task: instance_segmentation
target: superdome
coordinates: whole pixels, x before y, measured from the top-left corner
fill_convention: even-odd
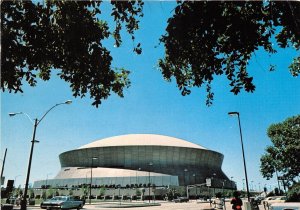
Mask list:
[[[161,146],[182,147],[186,147],[200,149],[207,149],[203,147],[184,140],[172,137],[162,135],[152,134],[127,134],[129,135],[124,135],[111,137],[95,141],[91,143],[84,145],[78,149],[87,148],[100,147],[121,146]]]
[[[128,185],[143,185],[151,183],[157,186],[166,186],[170,185],[181,186],[205,183],[206,179],[213,177],[213,186],[233,185],[221,169],[223,158],[222,154],[208,149],[196,144],[177,138],[167,136],[152,134],[127,134],[129,135],[116,136],[107,138],[90,143],[73,150],[65,152],[59,155],[61,166],[61,170],[55,178],[48,181],[48,184],[61,186],[83,184],[87,184],[87,177],[91,169],[93,170],[93,185],[119,185],[123,186]],[[36,181],[35,187],[40,186],[45,182],[41,181]],[[151,172],[151,181],[149,177]]]

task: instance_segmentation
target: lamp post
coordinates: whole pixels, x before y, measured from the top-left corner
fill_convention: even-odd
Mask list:
[[[119,194],[118,193],[119,205],[121,205],[121,200],[120,191],[121,185],[119,185],[121,184],[117,185]]]
[[[150,180],[150,167],[153,166],[153,163],[151,162],[148,163],[149,169],[149,185],[148,183],[149,191],[149,204],[150,202],[150,185],[151,187]]]
[[[46,181],[45,186],[47,189],[48,176],[49,175],[53,174],[52,173],[48,173],[46,177]]]
[[[137,188],[139,184],[138,183],[139,179],[138,181],[138,174],[137,174],[139,170],[140,172],[141,168],[139,167],[136,171],[136,182]]]
[[[240,137],[242,150],[242,154],[244,166],[244,170],[246,182],[246,186],[247,192],[248,202],[250,202],[250,196],[248,182],[247,172],[246,167],[246,163],[245,159],[244,150],[243,142],[242,133],[240,119],[239,112],[229,112],[228,114],[231,116],[237,116],[238,118],[239,127],[240,133]]]
[[[213,176],[212,176],[212,184],[213,184],[213,182],[215,182],[215,181],[213,181],[216,175],[216,173],[213,173]],[[213,194],[215,196],[215,187],[213,187]],[[212,185],[213,186],[213,185]]]
[[[196,178],[196,174],[193,174],[194,180],[194,184],[196,188],[196,201],[197,199],[197,189]]]
[[[88,180],[87,182],[88,178],[88,174],[90,174],[90,172],[88,170],[86,173],[85,183],[86,187],[88,184]]]
[[[242,179],[243,183],[243,189],[245,192],[245,179]]]
[[[224,192],[225,184],[226,180],[223,180],[222,183],[222,194],[224,197]]]
[[[189,197],[188,194],[188,192],[186,180],[186,172],[188,172],[188,169],[185,168],[184,171],[184,187],[186,190],[187,199]]]
[[[230,183],[232,193],[234,191],[233,188],[234,190],[233,178],[235,177],[231,176],[230,179],[231,182]]]
[[[98,157],[92,157],[91,162],[92,160],[91,165],[91,169],[90,173],[91,177],[90,178],[90,182],[89,197],[89,204],[91,204],[91,199],[92,185],[92,175],[93,161],[94,160],[98,159]]]
[[[267,193],[267,186],[268,185],[264,184],[264,192]]]
[[[34,121],[31,119],[29,115],[23,112],[11,113],[9,113],[9,117],[10,115],[11,117],[19,114],[23,114],[28,117],[28,118],[33,124],[33,134],[31,144],[30,154],[29,159],[27,173],[25,186],[23,198],[21,202],[21,210],[26,210],[27,208],[27,193],[28,189],[29,181],[31,166],[33,151],[34,147],[34,143],[38,143],[40,141],[35,140],[36,132],[37,127],[49,112],[56,107],[60,105],[66,104],[70,104],[73,102],[70,100],[64,101],[66,102],[56,104],[46,111],[44,115],[39,119],[36,118]]]

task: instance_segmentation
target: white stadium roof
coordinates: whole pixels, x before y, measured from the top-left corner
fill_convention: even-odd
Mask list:
[[[179,147],[183,147],[201,149],[207,149],[201,146],[184,140],[172,137],[162,135],[152,134],[127,134],[129,135],[124,135],[111,137],[99,140],[93,142],[80,147],[79,149],[89,148],[100,147],[124,146],[164,146]]]

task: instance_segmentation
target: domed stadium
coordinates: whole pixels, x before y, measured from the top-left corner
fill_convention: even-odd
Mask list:
[[[65,152],[59,155],[61,170],[54,179],[35,181],[34,188],[40,188],[44,185],[57,186],[65,186],[67,187],[85,184],[91,184],[95,186],[107,186],[111,185],[130,186],[134,185],[143,186],[150,184],[157,186],[176,186],[199,185],[205,183],[207,178],[211,178],[211,183],[212,187],[216,187],[235,188],[235,184],[225,175],[221,168],[224,156],[220,153],[208,149],[196,144],[177,138],[167,136],[151,134],[130,134],[128,135],[116,136],[95,141],[79,148]]]

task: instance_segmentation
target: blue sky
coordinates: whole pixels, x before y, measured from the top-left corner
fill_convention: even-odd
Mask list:
[[[92,101],[87,97],[82,99],[73,97],[68,84],[56,77],[53,71],[51,80],[46,82],[40,81],[36,87],[30,87],[24,84],[24,94],[1,93],[1,160],[3,157],[5,148],[8,148],[6,163],[4,173],[7,179],[16,179],[17,184],[24,186],[26,175],[33,126],[25,116],[20,115],[12,118],[8,116],[9,112],[25,112],[33,118],[40,117],[54,104],[70,99],[74,104],[59,106],[48,115],[38,127],[36,139],[41,142],[35,145],[30,182],[40,179],[53,178],[60,169],[58,155],[65,151],[77,148],[92,141],[112,136],[133,133],[152,133],[166,135],[184,139],[224,154],[223,171],[237,183],[241,189],[244,176],[239,131],[237,118],[227,116],[229,111],[240,111],[249,182],[252,181],[258,189],[258,183],[275,186],[276,180],[265,181],[259,171],[259,160],[266,146],[271,143],[265,132],[270,124],[280,122],[288,117],[300,114],[300,87],[299,78],[292,77],[288,70],[288,66],[297,53],[291,49],[278,49],[278,54],[270,56],[259,50],[250,62],[249,73],[253,76],[256,90],[253,94],[243,92],[236,97],[232,94],[225,76],[215,77],[213,83],[213,90],[215,94],[215,99],[211,108],[205,105],[206,94],[204,89],[192,89],[191,95],[183,97],[174,82],[166,82],[157,68],[157,62],[164,54],[163,46],[158,46],[160,36],[164,33],[167,18],[170,17],[174,2],[146,2],[144,8],[144,16],[141,20],[140,30],[136,32],[136,38],[142,43],[143,53],[139,56],[132,53],[133,44],[127,35],[123,35],[123,44],[121,48],[113,48],[111,40],[106,43],[110,48],[114,59],[113,66],[124,67],[131,70],[130,78],[132,83],[130,88],[126,90],[123,98],[113,95],[98,108],[91,106]],[[269,64],[275,64],[277,70],[273,72],[268,72]]]

